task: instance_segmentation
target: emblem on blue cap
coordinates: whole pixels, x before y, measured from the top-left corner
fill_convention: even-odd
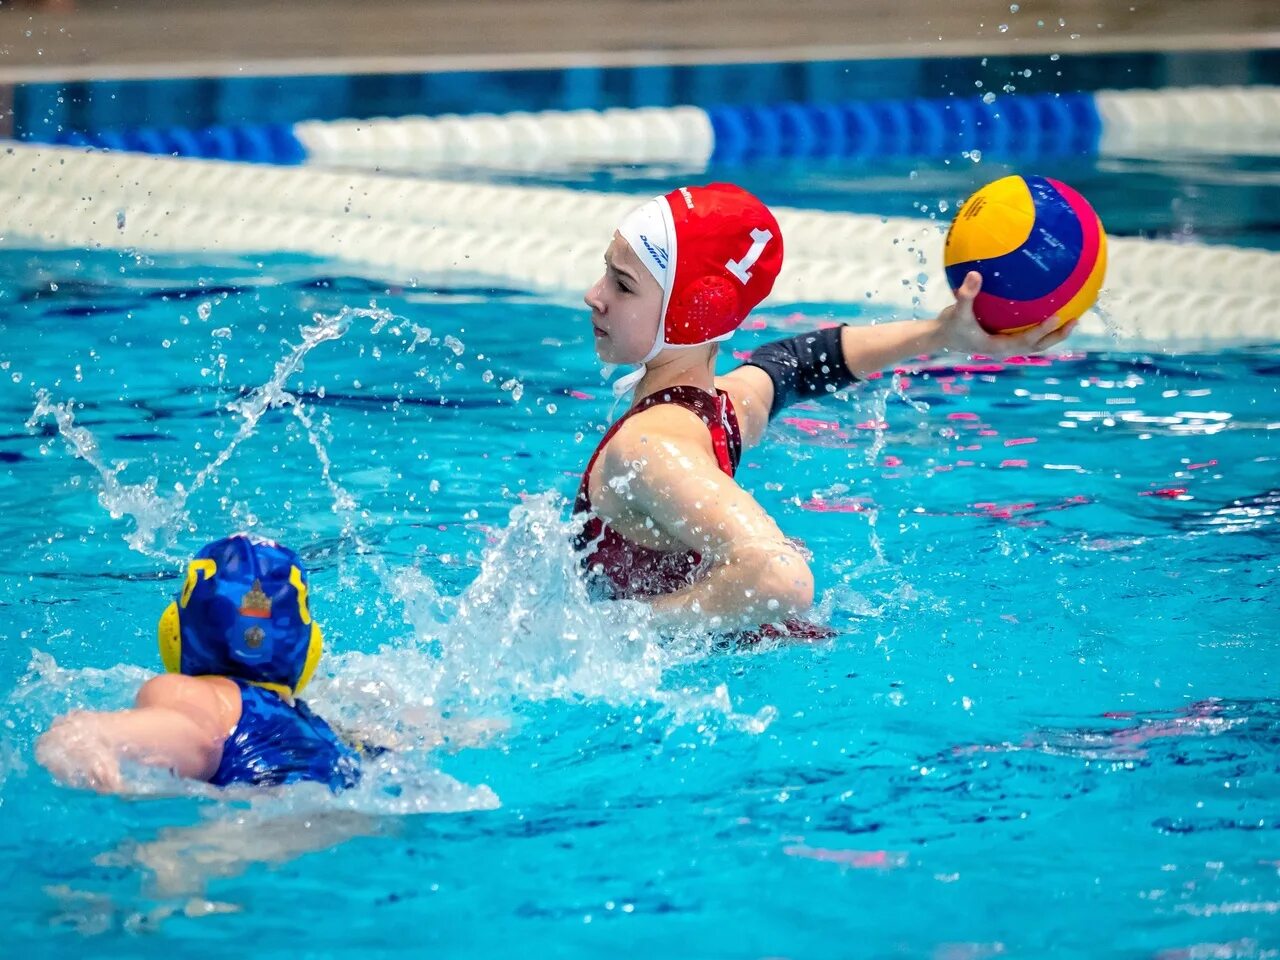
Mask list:
[[[250,590],[244,594],[241,602],[240,613],[245,616],[267,618],[271,616],[271,599],[263,592],[260,579],[255,579]]]

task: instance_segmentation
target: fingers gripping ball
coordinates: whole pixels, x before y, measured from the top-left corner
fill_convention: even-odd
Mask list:
[[[972,195],[959,209],[947,235],[944,257],[946,273],[952,289],[960,288],[968,271],[981,273],[982,288],[973,305],[980,325],[990,333],[1017,333],[1034,326],[1057,314],[1064,323],[1074,320],[1096,302],[1106,269],[1106,236],[1100,220],[1084,197],[1063,183],[1044,177],[1009,176],[988,184]]]

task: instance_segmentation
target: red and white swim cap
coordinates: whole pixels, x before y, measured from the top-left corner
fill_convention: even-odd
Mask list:
[[[663,288],[663,304],[655,345],[641,363],[647,363],[666,347],[690,347],[727,339],[771,290],[783,262],[782,234],[774,216],[758,198],[734,184],[717,183],[704,186],[683,187],[643,204],[625,218],[618,231]]]

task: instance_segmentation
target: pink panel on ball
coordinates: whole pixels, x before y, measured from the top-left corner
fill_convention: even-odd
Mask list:
[[[1054,181],[1055,186],[1068,192],[1063,194],[1081,217],[1083,248],[1072,272],[1064,282],[1050,294],[1033,300],[1011,300],[980,293],[974,303],[975,313],[981,325],[989,332],[996,333],[1024,327],[1042,322],[1071,300],[1090,277],[1099,255],[1101,224],[1089,205],[1074,191]],[[1077,206],[1076,199],[1083,207]]]

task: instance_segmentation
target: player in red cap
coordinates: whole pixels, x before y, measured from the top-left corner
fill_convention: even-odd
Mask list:
[[[619,397],[634,389],[632,406],[605,434],[583,473],[574,511],[584,521],[578,543],[592,587],[603,597],[646,599],[663,626],[742,630],[766,624],[791,624],[811,606],[815,585],[804,552],[785,537],[771,517],[733,478],[743,450],[761,441],[770,417],[794,400],[822,395],[912,356],[948,352],[1002,357],[1043,351],[1066,338],[1073,324],[1060,327],[1056,317],[1020,335],[990,336],[977,323],[971,308],[982,278],[970,272],[952,305],[932,319],[823,329],[757,348],[748,363],[719,378],[714,374],[717,349],[770,292],[783,263],[783,239],[775,217],[759,199],[733,184],[682,187],[643,204],[624,219],[605,252],[605,272],[587,293],[598,356],[608,364],[640,364],[614,387]]]

